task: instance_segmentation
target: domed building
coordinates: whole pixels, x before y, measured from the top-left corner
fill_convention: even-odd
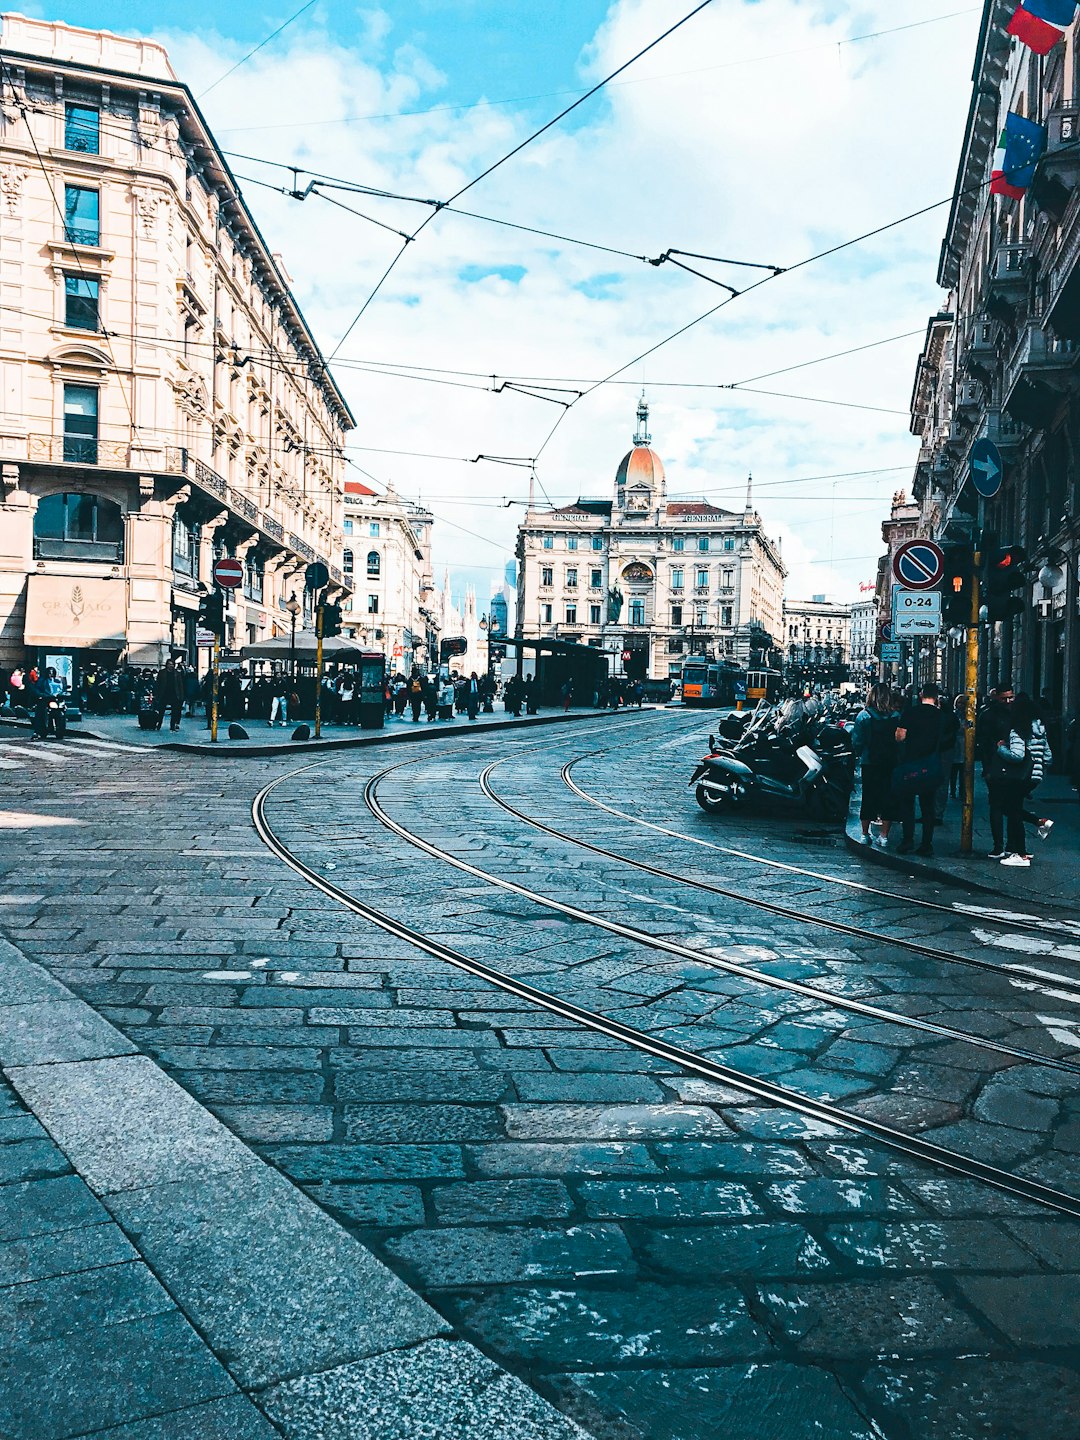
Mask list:
[[[767,537],[753,502],[750,480],[742,511],[727,510],[700,499],[669,501],[665,467],[648,431],[649,408],[642,394],[632,446],[616,467],[613,500],[582,498],[567,507],[528,510],[518,532],[518,595],[517,634],[523,640],[553,640],[582,643],[606,652],[610,674],[660,681],[679,677],[684,659],[690,653],[729,657],[744,663],[762,643],[761,630],[781,643],[784,569],[778,544]]]

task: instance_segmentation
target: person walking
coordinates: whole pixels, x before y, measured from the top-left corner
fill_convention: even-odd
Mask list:
[[[537,715],[537,701],[536,692],[532,674],[525,676],[522,687],[522,698],[524,702],[526,715]]]
[[[154,701],[158,716],[156,729],[161,729],[166,710],[170,718],[170,731],[179,731],[182,711],[184,694],[182,677],[177,672],[175,661],[170,657],[156,678],[154,688]]]
[[[289,680],[283,673],[275,672],[271,679],[271,698],[268,725],[271,729],[279,720],[283,727],[289,724]]]
[[[479,681],[476,672],[472,671],[466,685],[465,695],[467,716],[470,721],[476,720],[481,698]]]
[[[897,806],[893,795],[892,780],[898,753],[896,734],[899,717],[893,702],[893,693],[888,683],[879,683],[869,688],[865,706],[856,719],[852,733],[852,747],[861,764],[862,788],[860,814],[863,843],[887,849],[891,824],[897,818]],[[876,839],[871,833],[874,823],[881,825]]]
[[[1022,820],[1035,826],[1040,839],[1046,840],[1054,826],[1053,820],[1039,815],[1027,806],[1053,762],[1053,757],[1040,708],[1032,698],[1022,693],[1015,698],[1012,714],[1012,728],[1026,739],[1027,750],[1032,762],[1032,774],[1025,791],[1025,807],[1022,812]]]
[[[914,851],[915,809],[917,800],[923,835],[917,853],[921,856],[933,855],[932,845],[935,823],[935,793],[941,781],[940,746],[941,713],[938,706],[938,686],[928,681],[920,690],[918,703],[910,703],[900,716],[895,735],[896,742],[903,745],[902,758],[895,771],[893,783],[899,800],[904,835],[898,853],[905,854]]]
[[[408,696],[408,702],[411,708],[413,723],[418,723],[423,706],[424,694],[424,684],[419,669],[414,666],[409,679],[407,692]]]
[[[1024,827],[1024,804],[1035,766],[1029,747],[1031,736],[1031,715],[1022,707],[1014,716],[1015,700],[1009,699],[1006,717],[999,724],[993,752],[989,758],[988,779],[990,802],[990,819],[994,848],[988,858],[1010,867],[1029,868],[1032,857],[1026,852],[1026,835]]]
[[[966,734],[969,724],[967,717],[967,696],[963,693],[956,695],[953,705],[953,713],[956,724],[956,733],[954,738],[948,780],[949,798],[962,799],[963,774],[965,758]]]
[[[941,779],[935,794],[935,825],[940,826],[944,823],[946,806],[949,796],[952,767],[958,739],[962,742],[962,731],[956,714],[955,705],[944,696],[939,707],[939,765]]]
[[[187,715],[192,719],[195,715],[200,696],[200,682],[197,670],[193,665],[185,668],[184,681],[184,697],[187,707]]]
[[[563,684],[560,690],[560,695],[563,702],[563,710],[565,714],[570,710],[573,697],[573,681],[568,677]]]

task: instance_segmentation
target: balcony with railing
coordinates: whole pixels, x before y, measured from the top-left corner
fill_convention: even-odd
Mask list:
[[[1037,383],[1046,382],[1053,389],[1063,391],[1080,355],[1080,345],[1070,339],[1057,337],[1046,332],[1038,321],[1029,321],[1021,330],[1018,340],[1004,365],[1002,390],[1006,405],[1019,380],[1023,379]]]

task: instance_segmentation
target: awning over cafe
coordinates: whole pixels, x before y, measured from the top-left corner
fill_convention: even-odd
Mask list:
[[[28,576],[24,636],[24,643],[61,649],[97,648],[115,650],[125,646],[127,585],[123,578],[82,577],[32,573]]]

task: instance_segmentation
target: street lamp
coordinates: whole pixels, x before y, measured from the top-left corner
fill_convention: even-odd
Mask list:
[[[296,628],[297,618],[302,610],[302,604],[293,592],[285,603],[285,607],[291,618],[290,643],[290,670],[291,680],[294,687],[296,682]]]

